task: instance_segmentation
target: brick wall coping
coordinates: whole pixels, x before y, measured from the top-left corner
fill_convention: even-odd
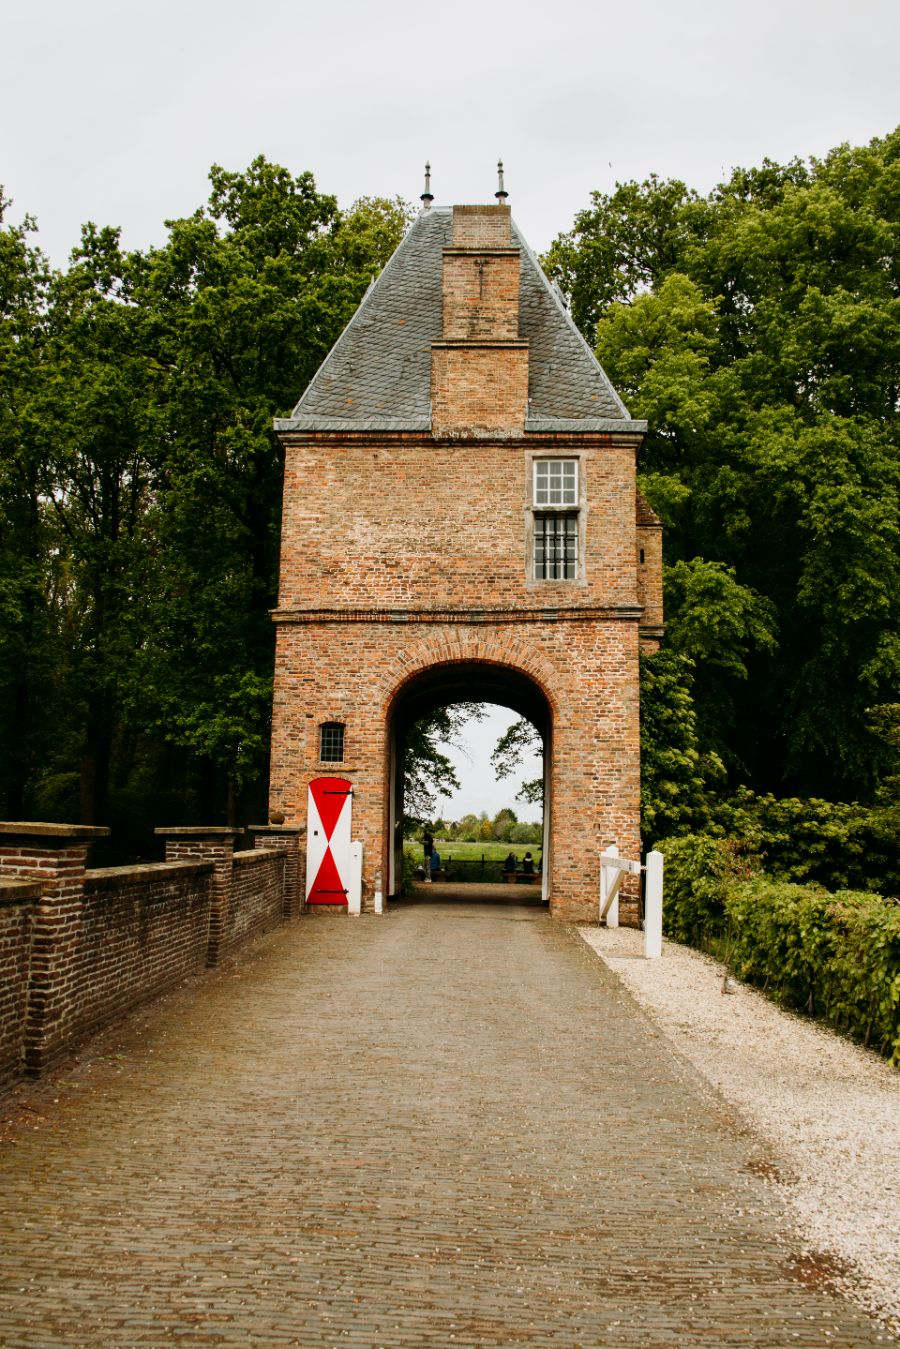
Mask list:
[[[108,827],[38,822],[0,821],[0,834],[26,838],[46,838],[52,840],[90,840],[108,837],[110,832]]]
[[[527,340],[515,338],[489,338],[485,337],[471,338],[442,338],[431,343],[432,348],[443,349],[489,349],[493,350],[522,349],[527,349],[529,345]],[[485,428],[484,435],[488,437],[497,437],[499,433],[495,428]],[[475,433],[473,428],[467,427],[459,433],[469,436]]]
[[[620,448],[637,452],[648,428],[647,420],[612,418],[593,418],[589,425],[582,419],[544,419],[526,416],[525,432],[516,439],[516,447],[551,448],[558,446],[592,448]],[[368,445],[399,443],[433,450],[435,444],[454,444],[460,439],[460,433],[432,433],[430,427],[387,430],[380,427],[355,426],[348,424],[311,427],[299,418],[274,419],[275,430],[283,434],[289,443],[351,443],[362,440]],[[493,439],[501,449],[509,445],[509,435],[486,430],[478,439],[480,443],[489,443]]]
[[[85,872],[85,888],[92,891],[115,888],[130,883],[181,875],[194,875],[213,872],[215,864],[210,860],[199,860],[162,863],[145,863],[120,867],[91,869]]]
[[[517,257],[521,256],[521,249],[516,245],[484,244],[472,243],[450,245],[443,248],[441,253],[445,257],[470,257],[474,255],[479,257],[510,256]]]
[[[27,903],[40,899],[42,892],[41,883],[20,880],[0,878],[0,906]]]
[[[173,837],[188,837],[201,838],[224,837],[228,836],[235,837],[239,836],[244,830],[238,828],[223,826],[193,826],[189,827],[157,827],[154,831],[155,835]]]
[[[272,858],[285,859],[286,855],[285,850],[277,847],[261,848],[244,850],[233,853],[233,861],[235,866],[244,866],[260,864]]]
[[[252,825],[248,826],[248,831],[253,834],[264,833],[270,833],[276,835],[305,835],[307,830],[305,825],[297,826],[283,825]]]
[[[401,610],[369,609],[277,609],[270,612],[274,623],[370,622],[375,623],[441,623],[489,625],[493,624],[522,623],[619,621],[636,622],[644,612],[643,606],[624,605],[575,607],[570,605],[550,608],[477,610],[472,609],[440,610],[405,609]],[[157,830],[158,833],[178,831]]]

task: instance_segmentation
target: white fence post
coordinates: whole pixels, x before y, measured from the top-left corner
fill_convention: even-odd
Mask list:
[[[613,867],[604,867],[601,862],[600,873],[600,903],[599,910],[602,917],[610,890],[618,881],[618,874]],[[606,928],[617,928],[619,924],[619,905],[618,894],[615,894],[606,916]],[[617,845],[611,844],[603,852],[601,856],[617,858],[620,852]]]
[[[644,918],[644,958],[661,958],[662,950],[662,922],[664,857],[660,851],[651,851],[646,856]]]
[[[376,914],[382,914],[384,911],[382,881],[381,872],[377,872],[375,877],[374,886],[374,910]]]
[[[361,915],[362,869],[362,841],[352,841],[350,847],[350,872],[348,892],[348,914],[353,915]]]

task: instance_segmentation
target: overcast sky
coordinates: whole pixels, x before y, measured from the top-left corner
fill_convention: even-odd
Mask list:
[[[419,198],[424,160],[430,159],[438,204],[492,200],[497,157],[503,156],[513,213],[533,248],[543,251],[597,190],[656,171],[707,192],[735,166],[825,153],[840,142],[863,143],[900,123],[900,0],[558,0],[538,6],[529,0],[462,0],[436,5],[421,0],[157,0],[151,5],[128,0],[21,0],[4,8],[0,124],[0,183],[15,203],[8,219],[37,216],[40,244],[62,266],[85,220],[121,226],[126,247],[143,248],[165,240],[164,220],[188,214],[206,201],[209,165],[242,170],[258,153],[314,178],[346,207],[362,194]],[[477,767],[461,762],[467,791],[442,807],[444,815],[501,808],[516,790],[494,784],[484,761],[508,716],[471,732]]]
[[[497,782],[490,762],[490,756],[499,738],[518,717],[508,709],[489,703],[483,720],[470,722],[460,738],[462,752],[454,746],[445,746],[444,751],[454,764],[461,784],[460,792],[441,799],[437,806],[437,813],[443,820],[458,820],[465,814],[486,811],[491,818],[503,807],[512,807],[519,819],[525,821],[541,821],[541,808],[515,800],[516,794],[524,781],[542,776],[542,758],[540,754],[524,758],[519,771]]]
[[[296,172],[307,170],[345,206],[364,193],[418,198],[425,158],[431,159],[437,203],[491,200],[497,156],[504,157],[512,210],[531,245],[541,251],[589,200],[590,190],[655,171],[708,191],[733,165],[823,153],[843,140],[861,144],[900,122],[900,3],[896,0],[561,0],[539,6],[526,0],[460,0],[435,6],[422,0],[159,0],[34,0],[4,6],[0,117],[0,182],[15,203],[11,218],[37,215],[42,245],[56,263],[64,262],[83,221],[121,225],[126,245],[141,248],[164,239],[164,219],[189,213],[206,200],[209,164],[241,169],[260,152]]]

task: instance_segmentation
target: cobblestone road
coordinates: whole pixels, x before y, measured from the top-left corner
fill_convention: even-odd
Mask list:
[[[266,937],[244,961],[204,976],[94,1043],[75,1068],[12,1093],[0,1156],[0,1341],[11,1349],[62,1346],[528,1346],[865,1346],[890,1343],[888,1336],[822,1284],[816,1260],[802,1259],[781,1224],[751,1136],[686,1064],[676,1060],[615,979],[578,939],[534,906],[412,903],[382,917],[311,919]]]

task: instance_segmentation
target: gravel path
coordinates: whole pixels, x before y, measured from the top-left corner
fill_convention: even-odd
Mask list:
[[[878,1056],[797,1015],[783,1011],[754,989],[738,983],[734,995],[722,995],[723,965],[679,943],[665,942],[662,960],[642,959],[642,934],[633,930],[580,928],[583,939],[619,977],[675,1047],[748,1120],[767,1150],[758,1167],[783,1196],[786,1215],[793,1219],[807,1252],[811,1273],[820,1268],[857,1304],[880,1315],[900,1339],[900,1074]]]

